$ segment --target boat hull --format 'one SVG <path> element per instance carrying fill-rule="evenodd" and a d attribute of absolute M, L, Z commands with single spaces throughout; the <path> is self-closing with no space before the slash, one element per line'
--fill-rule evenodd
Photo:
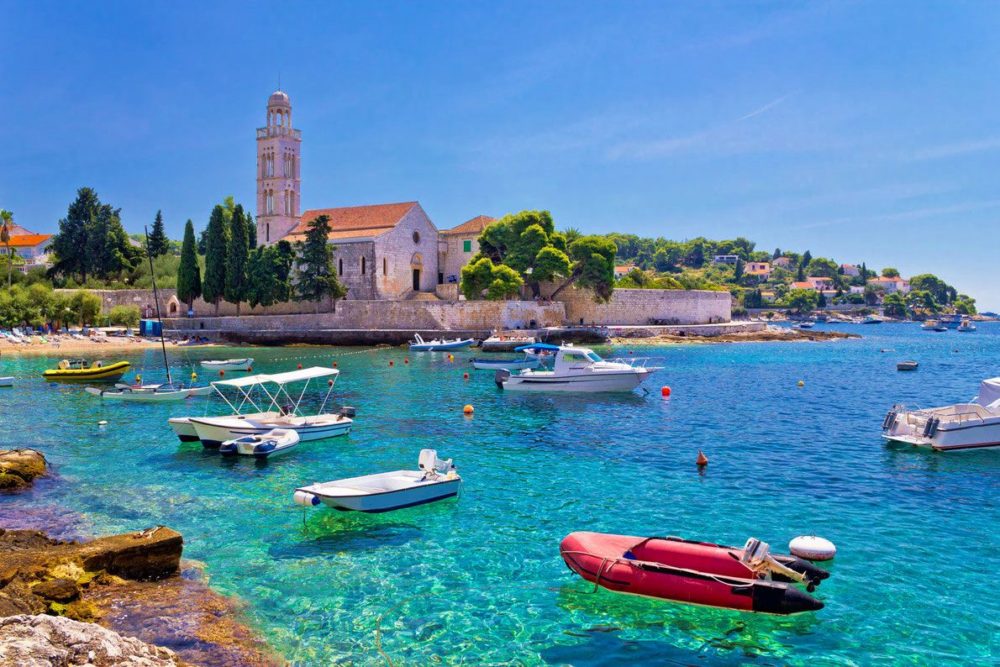
<path fill-rule="evenodd" d="M 889 442 L 929 448 L 938 451 L 957 451 L 1000 447 L 1000 416 L 991 419 L 961 422 L 953 422 L 941 421 L 932 433 L 926 433 L 927 417 L 902 412 L 891 418 L 883 430 L 882 437 Z"/>
<path fill-rule="evenodd" d="M 531 369 L 538 368 L 541 364 L 541 359 L 513 360 L 498 360 L 473 358 L 471 361 L 475 369 L 480 370 L 497 370 L 501 369 L 512 370 Z"/>
<path fill-rule="evenodd" d="M 76 382 L 114 382 L 120 379 L 130 368 L 130 363 L 126 361 L 121 361 L 97 368 L 75 369 L 51 369 L 43 372 L 43 378 L 48 381 L 69 383 Z"/>
<path fill-rule="evenodd" d="M 640 385 L 650 374 L 652 370 L 637 371 L 567 376 L 549 376 L 540 374 L 520 375 L 511 375 L 498 384 L 506 391 L 533 392 L 559 392 L 590 393 L 630 392 Z"/>
<path fill-rule="evenodd" d="M 322 423 L 294 425 L 290 424 L 281 424 L 255 419 L 240 419 L 236 417 L 226 417 L 222 418 L 190 418 L 199 439 L 206 448 L 218 448 L 223 442 L 249 435 L 262 435 L 276 428 L 282 428 L 296 431 L 303 442 L 324 439 L 348 434 L 354 422 L 348 418 L 344 418 L 334 423 Z"/>
<path fill-rule="evenodd" d="M 227 441 L 222 444 L 219 449 L 220 453 L 225 456 L 233 456 L 240 455 L 263 459 L 275 458 L 292 450 L 299 444 L 300 438 L 293 432 L 273 437 L 271 433 L 255 436 L 245 436 L 241 438 Z"/>
<path fill-rule="evenodd" d="M 5 377 L 0 377 L 0 387 L 12 387 L 14 383 L 14 376 L 7 376 Z"/>
<path fill-rule="evenodd" d="M 245 358 L 243 359 L 238 359 L 214 361 L 210 360 L 201 361 L 200 364 L 205 369 L 217 371 L 248 371 L 252 369 L 254 358 Z"/>
<path fill-rule="evenodd" d="M 88 386 L 85 390 L 89 393 L 107 400 L 114 400 L 128 402 L 177 402 L 185 400 L 191 395 L 189 390 L 184 389 L 172 391 L 134 391 L 126 388 L 103 390 Z"/>
<path fill-rule="evenodd" d="M 467 340 L 439 343 L 411 343 L 409 347 L 410 351 L 443 351 L 460 349 L 469 347 L 475 343 L 475 339 L 465 339 Z"/>
<path fill-rule="evenodd" d="M 191 424 L 189 418 L 183 417 L 175 417 L 168 420 L 169 425 L 175 434 L 181 442 L 197 442 L 199 438 L 193 424 Z"/>
<path fill-rule="evenodd" d="M 758 577 L 738 559 L 741 550 L 717 545 L 668 539 L 576 532 L 565 537 L 560 546 L 560 553 L 569 568 L 584 579 L 611 591 L 697 605 L 734 609 L 742 611 L 786 615 L 822 609 L 823 603 L 788 583 L 766 580 Z M 639 552 L 639 546 L 644 544 L 648 546 Z"/>
<path fill-rule="evenodd" d="M 357 511 L 367 513 L 381 513 L 435 502 L 457 496 L 460 490 L 461 478 L 457 478 L 423 483 L 405 488 L 368 493 L 350 493 L 348 489 L 340 493 L 336 490 L 320 491 L 313 487 L 306 487 L 300 490 L 314 495 L 326 506 L 343 511 Z"/>

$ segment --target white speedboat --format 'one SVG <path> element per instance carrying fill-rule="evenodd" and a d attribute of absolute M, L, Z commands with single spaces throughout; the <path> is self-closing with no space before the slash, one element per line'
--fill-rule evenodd
<path fill-rule="evenodd" d="M 199 364 L 206 369 L 217 371 L 248 371 L 252 370 L 254 358 L 233 358 L 222 360 L 202 360 Z"/>
<path fill-rule="evenodd" d="M 911 410 L 901 405 L 894 406 L 883 419 L 882 437 L 889 441 L 931 448 L 940 451 L 958 450 L 1000 446 L 1000 377 L 982 381 L 977 397 L 970 402 L 936 408 Z"/>
<path fill-rule="evenodd" d="M 606 361 L 587 347 L 559 346 L 537 343 L 534 348 L 555 351 L 553 370 L 528 369 L 515 374 L 505 370 L 496 371 L 495 382 L 501 389 L 513 391 L 607 392 L 626 392 L 634 389 L 661 367 L 647 367 L 643 358 L 634 358 L 627 361 L 622 360 Z"/>
<path fill-rule="evenodd" d="M 187 389 L 179 389 L 167 386 L 147 387 L 142 387 L 135 390 L 127 386 L 122 388 L 108 389 L 103 390 L 95 387 L 85 387 L 86 392 L 107 400 L 115 400 L 131 402 L 167 402 L 182 401 L 190 397 L 192 393 Z"/>
<path fill-rule="evenodd" d="M 795 325 L 795 328 L 804 329 L 810 329 L 814 327 L 816 323 L 806 320 L 808 321 L 802 321 Z"/>
<path fill-rule="evenodd" d="M 443 461 L 437 458 L 436 450 L 424 449 L 420 453 L 418 470 L 401 470 L 314 484 L 297 489 L 293 496 L 294 502 L 306 506 L 315 506 L 321 503 L 339 510 L 349 510 L 373 513 L 390 511 L 437 501 L 456 496 L 459 492 L 461 480 L 450 458 Z"/>
<path fill-rule="evenodd" d="M 970 320 L 964 318 L 957 328 L 957 331 L 962 332 L 975 332 L 977 329 L 976 325 Z"/>
<path fill-rule="evenodd" d="M 288 429 L 276 429 L 260 434 L 248 435 L 223 442 L 219 448 L 219 453 L 225 456 L 239 455 L 252 456 L 256 458 L 270 458 L 284 453 L 298 445 L 300 441 L 300 436 L 296 431 Z"/>
<path fill-rule="evenodd" d="M 189 417 L 174 417 L 167 420 L 168 424 L 181 442 L 194 442 L 199 440 L 197 432 Z M 259 413 L 252 413 L 240 415 L 233 415 L 234 418 L 243 419 L 263 419 L 276 418 L 281 415 L 277 412 L 263 412 Z"/>
<path fill-rule="evenodd" d="M 294 430 L 303 442 L 328 438 L 348 434 L 353 426 L 353 408 L 344 408 L 338 413 L 325 413 L 324 409 L 333 390 L 335 378 L 340 374 L 337 369 L 312 367 L 278 374 L 260 374 L 235 379 L 215 381 L 211 384 L 233 411 L 232 415 L 219 417 L 188 417 L 187 421 L 205 448 L 216 448 L 226 441 L 250 435 L 261 435 L 276 428 Z M 302 415 L 299 408 L 312 380 L 326 377 L 328 389 L 317 414 Z M 294 395 L 288 392 L 287 384 L 305 382 L 301 390 L 296 390 Z M 237 396 L 232 402 L 223 389 L 235 389 Z M 255 410 L 255 414 L 246 414 L 243 410 L 249 406 Z M 267 402 L 263 409 L 258 404 L 262 397 Z"/>
<path fill-rule="evenodd" d="M 0 378 L 0 387 L 12 387 L 14 383 L 14 376 L 5 376 Z"/>
<path fill-rule="evenodd" d="M 414 341 L 410 342 L 409 349 L 412 351 L 442 351 L 458 349 L 468 347 L 475 343 L 475 339 L 455 339 L 451 340 L 441 339 L 436 339 L 429 341 L 424 341 L 419 333 L 414 333 Z"/>
<path fill-rule="evenodd" d="M 884 320 L 872 315 L 870 315 L 861 320 L 861 324 L 881 324 Z"/>

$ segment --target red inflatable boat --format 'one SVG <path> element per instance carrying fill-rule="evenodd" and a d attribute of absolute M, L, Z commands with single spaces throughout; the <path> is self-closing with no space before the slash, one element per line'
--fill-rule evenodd
<path fill-rule="evenodd" d="M 791 614 L 822 609 L 823 603 L 795 586 L 792 582 L 803 583 L 811 592 L 829 573 L 801 559 L 791 556 L 769 554 L 767 545 L 752 538 L 741 548 L 686 540 L 675 537 L 640 537 L 575 531 L 562 540 L 560 552 L 568 567 L 586 580 L 613 591 L 665 599 L 692 604 L 774 614 Z"/>

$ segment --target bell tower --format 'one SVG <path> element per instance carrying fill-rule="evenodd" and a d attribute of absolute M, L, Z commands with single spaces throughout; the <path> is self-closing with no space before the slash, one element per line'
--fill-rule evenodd
<path fill-rule="evenodd" d="M 292 128 L 290 99 L 285 92 L 278 90 L 268 98 L 266 127 L 257 128 L 257 213 L 256 224 L 258 245 L 265 245 L 276 242 L 292 231 L 300 221 L 300 161 L 301 131 Z"/>

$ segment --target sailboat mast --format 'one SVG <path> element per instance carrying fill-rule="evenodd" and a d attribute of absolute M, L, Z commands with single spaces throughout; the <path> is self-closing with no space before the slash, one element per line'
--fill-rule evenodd
<path fill-rule="evenodd" d="M 146 246 L 150 269 L 152 286 L 154 293 L 154 301 L 156 308 L 157 318 L 159 323 L 161 348 L 164 365 L 167 377 L 167 384 L 172 386 L 172 380 L 167 358 L 163 333 L 163 328 L 159 302 L 158 292 L 155 280 L 155 274 L 149 240 L 148 229 L 144 225 L 144 233 L 146 241 Z"/>

